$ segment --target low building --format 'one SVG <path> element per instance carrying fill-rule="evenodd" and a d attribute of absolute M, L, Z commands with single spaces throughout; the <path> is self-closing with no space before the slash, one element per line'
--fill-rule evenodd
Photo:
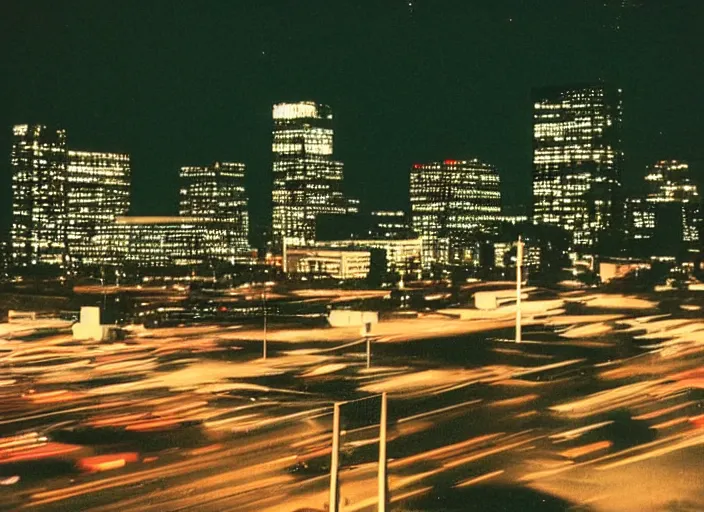
<path fill-rule="evenodd" d="M 496 242 L 493 244 L 494 250 L 494 268 L 507 268 L 516 266 L 515 255 L 516 250 L 514 242 Z M 527 242 L 524 247 L 523 262 L 523 267 L 537 270 L 541 265 L 541 247 L 534 245 L 529 245 Z"/>
<path fill-rule="evenodd" d="M 309 275 L 318 277 L 327 276 L 337 279 L 364 279 L 368 276 L 371 264 L 371 253 L 365 250 L 330 249 L 319 248 L 286 248 L 286 269 L 289 273 Z"/>
<path fill-rule="evenodd" d="M 192 266 L 219 262 L 230 263 L 247 262 L 252 259 L 252 255 L 242 255 L 237 261 L 229 257 L 223 259 L 220 255 L 230 253 L 222 247 L 230 242 L 228 229 L 222 229 L 221 223 L 207 221 L 200 218 L 180 216 L 169 217 L 155 216 L 124 216 L 117 218 L 113 224 L 100 227 L 97 234 L 93 239 L 93 260 L 103 265 L 150 267 Z"/>
<path fill-rule="evenodd" d="M 422 254 L 422 241 L 419 237 L 410 239 L 377 239 L 355 240 L 341 240 L 321 242 L 316 243 L 316 247 L 334 248 L 338 249 L 343 248 L 347 249 L 378 250 L 384 251 L 386 259 L 386 271 L 390 273 L 398 272 L 402 276 L 414 273 L 420 269 L 422 262 L 421 258 Z"/>

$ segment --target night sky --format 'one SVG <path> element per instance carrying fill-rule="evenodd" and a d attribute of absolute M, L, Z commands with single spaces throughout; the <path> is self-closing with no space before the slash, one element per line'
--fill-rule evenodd
<path fill-rule="evenodd" d="M 335 155 L 345 163 L 345 190 L 371 208 L 395 208 L 407 206 L 409 168 L 412 163 L 438 159 L 478 157 L 499 167 L 505 205 L 530 204 L 531 144 L 531 87 L 606 80 L 624 89 L 625 184 L 632 190 L 641 182 L 646 164 L 665 157 L 690 160 L 699 182 L 704 174 L 704 73 L 702 67 L 704 0 L 346 0 L 110 1 L 5 0 L 0 8 L 0 149 L 1 159 L 0 228 L 7 229 L 10 217 L 10 131 L 14 123 L 54 123 L 67 129 L 70 148 L 131 153 L 133 170 L 133 214 L 176 214 L 179 167 L 224 159 L 247 163 L 250 206 L 256 233 L 268 222 L 270 168 L 271 104 L 282 101 L 313 100 L 332 105 L 335 116 Z"/>

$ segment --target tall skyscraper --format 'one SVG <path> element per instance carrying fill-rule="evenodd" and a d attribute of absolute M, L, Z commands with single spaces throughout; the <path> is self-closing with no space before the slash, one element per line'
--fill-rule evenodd
<path fill-rule="evenodd" d="M 415 164 L 411 170 L 410 181 L 411 219 L 413 230 L 423 239 L 423 251 L 422 258 L 424 265 L 435 263 L 449 263 L 451 259 L 451 247 L 474 235 L 493 223 L 501 211 L 501 201 L 498 172 L 493 166 L 475 159 L 468 161 L 448 160 L 426 164 Z"/>
<path fill-rule="evenodd" d="M 330 107 L 312 102 L 275 104 L 273 108 L 273 185 L 272 196 L 273 208 L 272 229 L 275 249 L 281 250 L 284 238 L 292 245 L 308 245 L 315 241 L 315 219 L 320 214 L 345 214 L 354 206 L 344 199 L 342 190 L 343 164 L 333 159 L 333 142 L 332 111 Z"/>
<path fill-rule="evenodd" d="M 92 238 L 97 234 L 98 226 L 112 223 L 116 217 L 127 215 L 130 204 L 130 187 L 131 171 L 129 154 L 78 151 L 68 150 L 67 199 L 66 208 L 68 252 L 72 265 L 98 265 L 102 259 Z"/>
<path fill-rule="evenodd" d="M 66 203 L 67 163 L 66 130 L 52 128 L 42 125 L 16 125 L 13 129 L 11 161 L 12 171 L 13 203 L 13 218 L 11 232 L 11 262 L 16 267 L 31 267 L 45 264 L 49 265 L 64 266 L 66 262 Z"/>
<path fill-rule="evenodd" d="M 180 215 L 206 223 L 208 227 L 204 250 L 211 259 L 233 262 L 249 253 L 248 235 L 249 231 L 248 203 L 245 187 L 245 165 L 241 163 L 216 162 L 209 166 L 193 167 L 182 167 L 180 176 L 182 184 L 180 191 Z"/>
<path fill-rule="evenodd" d="M 620 216 L 621 171 L 622 155 L 620 130 L 621 124 L 621 91 L 602 85 L 590 85 L 558 88 L 542 88 L 534 91 L 533 140 L 533 174 L 534 220 L 539 223 L 553 224 L 568 230 L 572 235 L 575 249 L 587 252 L 594 251 L 611 236 L 618 227 Z"/>

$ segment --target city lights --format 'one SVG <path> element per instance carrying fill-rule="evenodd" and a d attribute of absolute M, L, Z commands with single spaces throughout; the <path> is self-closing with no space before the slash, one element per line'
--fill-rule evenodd
<path fill-rule="evenodd" d="M 554 224 L 570 231 L 576 248 L 586 252 L 594 251 L 600 240 L 620 224 L 618 195 L 621 187 L 621 105 L 620 92 L 602 85 L 541 89 L 534 91 L 533 138 L 534 145 L 533 172 L 534 219 L 538 223 Z"/>

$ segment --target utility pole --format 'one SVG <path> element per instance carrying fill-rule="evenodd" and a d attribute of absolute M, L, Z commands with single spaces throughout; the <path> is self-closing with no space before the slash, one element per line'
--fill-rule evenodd
<path fill-rule="evenodd" d="M 339 453 L 340 431 L 340 403 L 334 403 L 333 426 L 333 430 L 332 449 L 330 474 L 329 506 L 328 508 L 329 512 L 339 512 L 339 485 L 338 481 L 339 465 Z"/>
<path fill-rule="evenodd" d="M 284 276 L 284 278 L 286 278 L 287 268 L 287 237 L 284 235 L 282 239 L 283 240 L 282 261 L 282 265 Z"/>
<path fill-rule="evenodd" d="M 519 235 L 517 243 L 516 272 L 516 316 L 515 339 L 516 343 L 521 343 L 522 339 L 521 312 L 521 297 L 522 275 L 523 251 L 524 247 L 524 243 Z"/>
<path fill-rule="evenodd" d="M 266 284 L 262 294 L 263 306 L 263 359 L 267 359 L 267 315 L 266 292 Z"/>
<path fill-rule="evenodd" d="M 380 426 L 379 441 L 378 492 L 378 512 L 386 512 L 387 498 L 387 454 L 386 450 L 387 438 L 387 393 L 383 391 L 381 398 Z"/>

